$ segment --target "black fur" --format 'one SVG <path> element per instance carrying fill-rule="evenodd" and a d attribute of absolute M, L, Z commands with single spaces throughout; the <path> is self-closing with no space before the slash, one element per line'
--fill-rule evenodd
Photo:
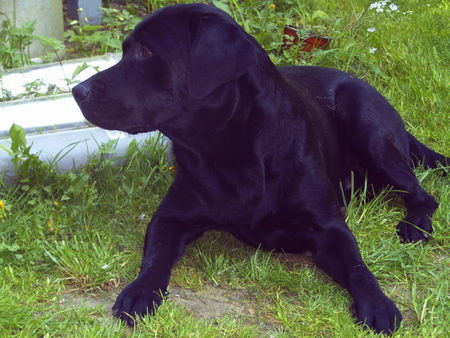
<path fill-rule="evenodd" d="M 212 6 L 193 4 L 167 7 L 156 12 L 141 22 L 123 44 L 123 59 L 115 66 L 97 74 L 74 88 L 73 94 L 87 119 L 100 127 L 135 133 L 158 129 L 172 141 L 177 164 L 176 178 L 148 227 L 141 272 L 137 278 L 121 292 L 113 308 L 116 316 L 133 325 L 134 316 L 154 312 L 166 292 L 171 270 L 187 245 L 211 228 L 227 231 L 246 243 L 269 250 L 299 253 L 311 250 L 315 263 L 353 296 L 353 312 L 358 322 L 364 323 L 376 332 L 390 333 L 399 327 L 402 316 L 392 301 L 385 296 L 374 277 L 362 260 L 356 243 L 341 213 L 340 182 L 346 182 L 352 171 L 378 185 L 389 185 L 403 192 L 407 215 L 398 226 L 398 234 L 403 241 L 412 242 L 428 239 L 433 230 L 430 219 L 437 206 L 435 199 L 422 189 L 412 171 L 412 164 L 422 161 L 426 167 L 435 167 L 437 161 L 450 163 L 449 159 L 428 149 L 407 132 L 398 113 L 376 90 L 361 80 L 339 70 L 314 67 L 275 67 L 258 43 L 238 26 L 230 16 Z"/>

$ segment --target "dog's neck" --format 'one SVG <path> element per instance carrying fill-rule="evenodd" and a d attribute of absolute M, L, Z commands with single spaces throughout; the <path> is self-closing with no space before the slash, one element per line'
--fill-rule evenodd
<path fill-rule="evenodd" d="M 287 95 L 288 90 L 293 90 L 272 64 L 273 67 L 257 67 L 251 72 L 230 83 L 223 85 L 202 100 L 188 99 L 183 103 L 179 114 L 183 116 L 180 123 L 175 122 L 160 129 L 175 145 L 198 152 L 207 152 L 211 150 L 217 151 L 225 145 L 236 143 L 239 148 L 263 134 L 265 128 L 269 126 L 272 130 L 275 124 L 282 134 L 284 129 L 293 128 L 299 114 L 295 114 L 301 107 L 301 102 L 292 102 L 291 95 Z M 255 132 L 259 135 L 247 135 L 251 131 Z M 265 79 L 262 85 L 261 78 Z"/>
<path fill-rule="evenodd" d="M 193 168 L 192 163 L 204 164 L 209 161 L 221 162 L 225 165 L 243 163 L 254 165 L 267 155 L 278 151 L 289 143 L 296 142 L 293 138 L 303 132 L 304 123 L 297 118 L 302 115 L 295 112 L 302 107 L 300 102 L 292 102 L 286 94 L 287 90 L 291 90 L 285 81 L 280 81 L 281 76 L 274 67 L 273 77 L 278 77 L 271 83 L 267 83 L 267 77 L 263 86 L 257 78 L 261 75 L 256 71 L 226 85 L 200 104 L 193 102 L 188 102 L 185 114 L 189 114 L 191 118 L 187 126 L 185 118 L 183 126 L 179 126 L 176 122 L 160 130 L 173 142 L 173 147 L 178 167 L 183 167 L 184 160 L 190 163 L 186 167 Z M 264 130 L 271 130 L 270 137 Z M 278 130 L 274 139 L 274 130 Z M 224 111 L 228 112 L 225 116 Z"/>

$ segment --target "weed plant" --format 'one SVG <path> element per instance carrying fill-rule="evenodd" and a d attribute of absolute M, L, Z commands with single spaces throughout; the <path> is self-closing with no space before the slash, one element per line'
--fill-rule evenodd
<path fill-rule="evenodd" d="M 36 21 L 30 21 L 26 22 L 20 27 L 15 26 L 5 14 L 0 12 L 0 16 L 3 20 L 0 26 L 0 70 L 27 66 L 31 64 L 29 53 L 29 47 L 34 39 L 38 40 L 58 57 L 58 51 L 62 50 L 64 47 L 63 43 L 57 39 L 40 35 L 35 35 L 34 32 Z M 44 56 L 44 58 L 49 58 L 48 56 Z"/>
<path fill-rule="evenodd" d="M 0 64 L 4 68 L 12 68 L 29 64 L 29 59 L 27 49 L 33 40 L 34 22 L 29 22 L 20 27 L 16 27 L 6 18 L 2 23 L 0 29 Z"/>
<path fill-rule="evenodd" d="M 14 185 L 0 184 L 0 336 L 50 336 L 99 337 L 140 336 L 249 337 L 368 337 L 375 335 L 354 324 L 349 310 L 350 299 L 346 292 L 313 266 L 309 256 L 268 253 L 247 247 L 226 234 L 212 231 L 190 246 L 174 270 L 170 286 L 172 293 L 154 317 L 145 318 L 136 328 L 130 329 L 111 319 L 110 307 L 115 296 L 138 272 L 145 228 L 171 182 L 173 176 L 165 159 L 165 147 L 162 139 L 153 139 L 140 146 L 132 142 L 125 158 L 112 158 L 113 144 L 101 145 L 99 153 L 85 167 L 69 173 L 58 173 L 57 162 L 44 164 L 32 153 L 19 128 L 12 133 L 13 144 L 9 150 L 18 174 Z M 437 0 L 410 0 L 380 1 L 373 5 L 364 1 L 290 0 L 281 1 L 213 1 L 232 14 L 244 28 L 261 42 L 275 63 L 329 66 L 340 68 L 365 79 L 383 93 L 402 115 L 409 131 L 435 150 L 450 156 L 450 115 L 448 111 L 448 23 L 449 3 Z M 360 246 L 363 257 L 385 291 L 399 306 L 405 318 L 401 328 L 394 337 L 450 337 L 449 304 L 449 263 L 450 186 L 449 178 L 439 176 L 435 171 L 418 168 L 415 172 L 423 185 L 441 204 L 433 218 L 435 233 L 429 243 L 401 244 L 394 227 L 403 216 L 403 206 L 395 193 L 387 189 L 369 201 L 363 192 L 354 192 L 354 198 L 348 202 L 346 219 Z M 200 295 L 208 290 L 227 292 L 238 307 L 212 320 L 204 320 L 198 313 L 179 304 L 176 292 L 179 288 L 192 290 Z M 299 27 L 301 34 L 319 34 L 333 39 L 329 49 L 306 53 L 294 48 L 280 53 L 283 26 L 287 24 Z M 123 25 L 110 24 L 108 34 L 119 42 L 137 19 L 131 14 Z M 81 52 L 102 53 L 118 46 L 116 42 L 107 43 L 108 48 L 86 41 L 79 41 Z M 155 1 L 126 1 L 152 10 L 170 2 Z"/>

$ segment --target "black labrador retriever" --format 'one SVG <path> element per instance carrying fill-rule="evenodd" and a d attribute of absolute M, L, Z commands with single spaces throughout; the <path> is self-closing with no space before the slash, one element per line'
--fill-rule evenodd
<path fill-rule="evenodd" d="M 402 192 L 408 214 L 397 226 L 399 237 L 405 242 L 426 241 L 432 232 L 430 219 L 437 206 L 436 200 L 422 189 L 412 171 L 412 166 L 420 162 L 429 168 L 436 168 L 437 162 L 450 163 L 450 159 L 436 153 L 422 144 L 406 131 L 399 114 L 376 90 L 364 82 L 340 70 L 315 67 L 275 67 L 259 44 L 226 13 L 210 5 L 192 4 L 170 6 L 157 11 L 141 22 L 123 44 L 123 59 L 116 65 L 94 76 L 73 88 L 73 94 L 87 120 L 102 128 L 119 130 L 134 134 L 158 129 L 172 141 L 177 165 L 176 177 L 167 194 L 150 222 L 145 238 L 144 256 L 139 276 L 121 292 L 113 308 L 115 315 L 132 326 L 135 317 L 154 312 L 166 292 L 172 268 L 188 244 L 210 229 L 226 230 L 247 244 L 270 250 L 297 253 L 311 251 L 315 263 L 353 296 L 353 311 L 357 320 L 377 332 L 390 333 L 399 327 L 403 315 L 383 292 L 361 258 L 356 242 L 343 218 L 340 185 L 348 181 L 351 172 L 364 177 L 367 171 L 370 182 L 378 186 L 389 185 Z"/>

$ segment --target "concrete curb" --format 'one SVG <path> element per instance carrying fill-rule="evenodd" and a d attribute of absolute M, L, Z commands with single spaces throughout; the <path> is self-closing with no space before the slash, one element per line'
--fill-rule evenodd
<path fill-rule="evenodd" d="M 10 149 L 9 130 L 14 122 L 24 128 L 27 132 L 27 144 L 32 145 L 31 151 L 43 161 L 52 162 L 57 156 L 66 155 L 57 160 L 57 166 L 62 171 L 67 171 L 85 164 L 93 154 L 97 153 L 101 145 L 108 142 L 113 142 L 118 157 L 125 154 L 129 144 L 133 139 L 140 143 L 150 137 L 155 137 L 156 133 L 143 134 L 132 136 L 125 133 L 105 130 L 92 126 L 85 120 L 74 99 L 70 94 L 62 94 L 31 99 L 0 102 L 0 146 Z M 58 83 L 65 74 L 72 73 L 75 68 L 85 62 L 101 69 L 107 68 L 118 62 L 118 56 L 110 55 L 91 58 L 67 61 L 63 63 L 63 68 L 58 64 L 52 64 L 41 66 L 36 66 L 7 73 L 2 80 L 2 87 L 12 91 L 17 91 L 27 81 L 46 76 L 45 83 Z M 10 177 L 14 175 L 14 168 L 12 164 L 10 154 L 0 147 L 0 174 L 5 174 Z M 82 72 L 77 76 L 77 80 L 81 81 L 92 75 L 93 68 L 88 72 Z"/>

